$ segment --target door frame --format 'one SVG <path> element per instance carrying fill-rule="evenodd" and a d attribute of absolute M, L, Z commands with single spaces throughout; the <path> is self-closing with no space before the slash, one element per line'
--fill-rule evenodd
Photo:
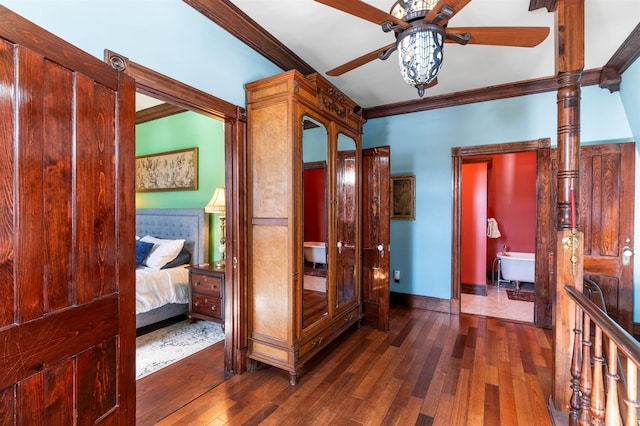
<path fill-rule="evenodd" d="M 461 310 L 461 274 L 462 210 L 461 205 L 462 183 L 462 167 L 463 159 L 470 157 L 527 152 L 537 152 L 536 165 L 537 169 L 536 186 L 537 197 L 536 210 L 536 282 L 536 299 L 534 311 L 534 323 L 541 327 L 551 327 L 551 309 L 552 299 L 549 293 L 549 267 L 547 254 L 550 250 L 550 240 L 549 236 L 551 232 L 549 219 L 550 199 L 550 138 L 542 138 L 537 140 L 499 144 L 452 148 L 453 188 L 453 203 L 451 287 L 452 300 L 451 305 L 451 313 L 459 314 Z"/>
<path fill-rule="evenodd" d="M 246 223 L 245 190 L 246 169 L 244 160 L 246 149 L 246 110 L 242 108 L 138 64 L 115 52 L 105 49 L 104 61 L 123 71 L 135 80 L 137 91 L 161 100 L 224 122 L 225 181 L 226 193 L 226 241 L 227 267 L 225 271 L 225 308 L 225 354 L 224 368 L 227 373 L 240 373 L 246 370 L 247 325 L 246 316 L 246 230 L 239 224 Z"/>

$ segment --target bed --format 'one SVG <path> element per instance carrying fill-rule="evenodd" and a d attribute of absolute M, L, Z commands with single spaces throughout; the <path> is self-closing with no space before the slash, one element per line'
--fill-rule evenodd
<path fill-rule="evenodd" d="M 149 268 L 136 268 L 136 328 L 143 327 L 187 312 L 189 304 L 189 290 L 187 265 L 181 265 L 173 268 L 157 270 L 146 270 Z M 184 239 L 184 247 L 191 255 L 190 264 L 200 264 L 208 261 L 209 241 L 208 242 L 209 230 L 208 221 L 202 208 L 196 209 L 136 209 L 136 236 L 143 237 L 148 235 L 156 238 L 173 240 Z"/>

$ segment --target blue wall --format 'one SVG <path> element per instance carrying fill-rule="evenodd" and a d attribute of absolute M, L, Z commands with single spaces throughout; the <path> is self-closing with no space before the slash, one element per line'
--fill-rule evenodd
<path fill-rule="evenodd" d="M 105 48 L 125 56 L 137 63 L 237 105 L 245 105 L 244 84 L 268 76 L 276 74 L 282 70 L 225 31 L 212 23 L 209 19 L 181 0 L 6 0 L 3 5 L 99 59 L 103 60 Z"/>
<path fill-rule="evenodd" d="M 447 299 L 451 298 L 452 190 L 452 167 L 451 148 L 550 138 L 553 146 L 557 145 L 557 110 L 555 93 L 541 94 L 370 120 L 364 125 L 363 144 L 366 148 L 387 144 L 391 145 L 391 174 L 414 174 L 416 178 L 416 221 L 391 221 L 391 250 L 390 267 L 401 271 L 401 283 L 391 283 L 392 291 Z M 582 89 L 581 121 L 582 125 L 582 143 L 604 143 L 608 141 L 632 140 L 632 135 L 619 94 L 613 93 L 591 86 Z"/>
<path fill-rule="evenodd" d="M 452 185 L 451 148 L 548 138 L 556 145 L 556 94 L 549 93 L 370 120 L 364 127 L 363 146 L 391 145 L 391 174 L 416 174 L 416 221 L 393 221 L 391 228 L 391 268 L 403 271 L 400 285 L 391 284 L 393 291 L 443 298 L 451 298 L 451 273 Z M 279 73 L 280 69 L 211 22 L 181 0 L 122 0 L 100 1 L 78 0 L 8 0 L 4 5 L 87 52 L 101 59 L 106 48 L 126 56 L 138 63 L 237 105 L 245 105 L 244 83 Z M 621 92 L 613 94 L 593 86 L 582 90 L 582 143 L 601 143 L 631 140 L 640 136 L 640 60 L 624 73 Z M 634 282 L 640 284 L 640 263 L 636 260 Z M 635 291 L 636 306 L 640 306 L 640 291 Z M 640 233 L 640 222 L 636 215 L 635 230 Z M 640 321 L 640 314 L 636 308 L 633 321 Z"/>

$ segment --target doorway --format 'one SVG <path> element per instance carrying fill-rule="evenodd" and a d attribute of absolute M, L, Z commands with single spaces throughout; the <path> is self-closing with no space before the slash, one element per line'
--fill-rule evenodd
<path fill-rule="evenodd" d="M 463 161 L 481 158 L 488 158 L 502 154 L 533 153 L 537 170 L 535 188 L 536 195 L 534 212 L 535 220 L 535 236 L 534 241 L 537 243 L 543 230 L 548 234 L 548 221 L 540 227 L 540 218 L 546 216 L 538 214 L 541 207 L 540 199 L 549 199 L 549 150 L 550 143 L 549 139 L 540 139 L 540 140 L 452 149 L 454 190 L 453 198 L 454 210 L 453 237 L 452 270 L 452 285 L 453 305 L 458 307 L 458 312 L 463 312 L 462 305 L 462 266 L 463 210 L 462 206 L 463 178 Z M 549 280 L 539 280 L 537 275 L 534 281 L 539 284 L 534 290 L 536 294 L 533 304 L 533 321 L 536 322 L 537 318 L 536 311 L 538 304 L 542 304 L 547 310 L 550 303 L 547 297 L 538 297 L 539 292 L 548 295 Z M 487 270 L 491 271 L 494 255 L 500 243 L 496 242 L 487 244 Z M 487 217 L 483 218 L 486 227 L 486 219 L 497 215 L 493 210 L 487 209 Z M 491 284 L 490 273 L 485 282 Z M 536 243 L 534 251 L 539 249 Z"/>
<path fill-rule="evenodd" d="M 533 323 L 534 311 L 535 289 L 534 267 L 536 230 L 536 152 L 526 152 L 504 153 L 487 156 L 476 156 L 463 159 L 462 169 L 461 258 L 461 312 Z M 514 276 L 511 265 L 515 265 L 518 275 Z M 527 256 L 529 261 L 519 260 Z M 504 261 L 505 268 L 500 268 Z"/>
<path fill-rule="evenodd" d="M 136 91 L 160 100 L 173 108 L 174 105 L 224 122 L 224 161 L 225 167 L 224 182 L 226 189 L 226 249 L 227 267 L 225 271 L 224 292 L 224 312 L 225 332 L 224 347 L 220 356 L 215 356 L 219 361 L 221 377 L 226 379 L 231 374 L 246 371 L 246 363 L 244 354 L 246 345 L 246 327 L 245 314 L 246 298 L 245 285 L 240 281 L 246 278 L 245 264 L 246 234 L 239 224 L 245 222 L 244 211 L 244 198 L 240 195 L 245 172 L 242 160 L 245 156 L 246 142 L 246 114 L 244 109 L 144 67 L 116 53 L 106 50 L 105 55 L 105 62 L 119 66 L 136 81 Z M 183 371 L 175 377 L 201 379 L 203 375 L 190 376 Z M 201 392 L 207 392 L 203 386 Z"/>

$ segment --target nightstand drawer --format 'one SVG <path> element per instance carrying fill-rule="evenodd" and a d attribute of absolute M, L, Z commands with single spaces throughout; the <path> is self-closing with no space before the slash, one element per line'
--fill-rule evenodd
<path fill-rule="evenodd" d="M 191 275 L 192 285 L 192 289 L 194 293 L 198 293 L 208 295 L 219 298 L 221 293 L 222 280 L 217 277 L 213 277 L 196 273 L 192 271 Z"/>
<path fill-rule="evenodd" d="M 214 317 L 221 318 L 221 299 L 197 294 L 192 294 L 192 308 L 193 312 L 198 313 L 205 315 Z"/>

